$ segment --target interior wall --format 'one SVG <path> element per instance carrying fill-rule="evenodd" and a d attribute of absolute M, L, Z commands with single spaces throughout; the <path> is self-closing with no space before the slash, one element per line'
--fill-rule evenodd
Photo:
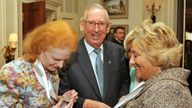
<path fill-rule="evenodd" d="M 83 3 L 82 0 L 78 0 L 78 24 L 75 25 L 79 26 L 76 28 L 78 28 L 78 32 L 79 38 L 80 40 L 83 36 L 83 33 L 80 31 L 79 22 L 80 19 L 83 15 L 84 10 L 87 5 L 87 0 L 83 0 L 85 1 Z"/>
<path fill-rule="evenodd" d="M 175 31 L 176 31 L 176 4 L 177 0 L 139 0 L 141 1 L 133 0 L 128 0 L 128 18 L 124 19 L 110 19 L 112 20 L 112 24 L 117 25 L 122 25 L 120 24 L 127 25 L 128 25 L 128 31 L 129 31 L 135 27 L 136 25 L 140 24 L 146 19 L 150 19 L 151 15 L 151 13 L 147 11 L 146 6 L 147 5 L 151 6 L 153 2 L 157 2 L 157 4 L 160 4 L 156 6 L 157 9 L 157 6 L 161 5 L 161 6 L 160 10 L 156 13 L 157 21 L 161 21 L 168 25 L 169 26 Z M 96 1 L 91 0 L 87 0 L 87 5 L 94 3 L 100 3 L 101 0 L 94 0 Z"/>
<path fill-rule="evenodd" d="M 1 50 L 4 46 L 5 44 L 6 46 L 6 21 L 5 23 L 6 19 L 6 16 L 5 18 L 6 14 L 6 10 L 5 12 L 6 8 L 5 10 L 6 6 L 6 0 L 0 0 L 0 66 L 1 68 L 5 61 L 5 59 L 4 61 L 2 50 Z"/>
<path fill-rule="evenodd" d="M 152 1 L 157 2 L 161 5 L 161 8 L 158 13 L 157 11 L 156 18 L 157 16 L 157 21 L 161 21 L 168 25 L 169 26 L 176 32 L 176 19 L 177 21 L 176 12 L 176 6 L 177 0 L 139 0 L 141 1 L 133 0 L 128 0 L 128 18 L 124 19 L 110 19 L 112 20 L 112 24 L 117 25 L 127 25 L 128 27 L 128 31 L 129 31 L 134 28 L 137 24 L 140 24 L 143 20 L 148 19 L 151 17 L 151 13 L 147 11 L 146 6 L 147 4 L 150 5 L 154 2 Z M 83 13 L 83 12 L 86 6 L 90 4 L 96 3 L 100 3 L 102 1 L 100 0 L 85 0 L 85 2 L 80 2 L 80 0 L 79 0 L 78 8 L 78 12 L 79 20 Z M 83 35 L 81 31 L 80 30 L 78 32 L 80 37 L 80 39 Z M 77 26 L 79 26 L 78 23 Z"/>
<path fill-rule="evenodd" d="M 21 32 L 22 22 L 20 19 L 22 19 L 22 15 L 20 6 L 22 1 L 29 1 L 27 0 L 0 0 L 0 40 L 1 38 L 0 45 L 1 50 L 7 43 L 8 38 L 7 38 L 9 33 L 14 32 L 18 33 L 19 32 Z M 128 18 L 122 19 L 110 19 L 112 20 L 112 24 L 116 24 L 114 25 L 120 24 L 127 25 L 128 27 L 128 31 L 129 31 L 135 27 L 136 25 L 141 23 L 144 19 L 149 18 L 151 14 L 150 13 L 146 11 L 146 7 L 145 0 L 128 0 Z M 162 5 L 161 9 L 158 13 L 157 15 L 157 19 L 164 22 L 168 25 L 174 29 L 176 28 L 176 1 L 178 0 L 160 0 L 158 1 L 162 1 Z M 78 8 L 77 14 L 78 20 L 75 25 L 77 25 L 79 38 L 81 38 L 83 35 L 79 28 L 79 20 L 82 15 L 83 17 L 83 12 L 86 6 L 93 3 L 100 3 L 101 0 L 82 0 L 77 0 L 78 5 L 77 9 Z M 16 52 L 17 55 L 21 55 L 22 53 L 21 48 L 22 50 L 22 43 L 21 39 L 22 35 L 21 37 L 19 33 L 19 45 L 20 50 Z M 4 63 L 4 59 L 1 51 L 0 56 L 0 68 Z M 33 1 L 35 0 L 30 0 Z"/>
<path fill-rule="evenodd" d="M 128 27 L 128 31 L 135 27 L 135 26 L 143 21 L 143 14 L 144 16 L 143 9 L 143 5 L 144 1 L 142 0 L 139 1 L 135 0 L 128 0 L 128 18 L 118 19 L 111 19 L 113 25 L 127 25 Z M 87 0 L 87 5 L 94 3 L 101 3 L 101 0 Z"/>
<path fill-rule="evenodd" d="M 139 2 L 135 0 L 128 0 L 128 18 L 124 19 L 110 19 L 112 20 L 112 24 L 117 25 L 127 25 L 128 27 L 128 31 L 129 31 L 134 28 L 137 24 L 140 24 L 143 20 L 143 13 L 144 15 L 143 10 L 143 0 L 142 0 Z"/>
<path fill-rule="evenodd" d="M 0 61 L 0 67 L 2 67 L 2 66 L 5 62 L 2 52 L 2 48 L 7 45 L 8 42 L 7 42 L 9 34 L 15 32 L 13 33 L 18 33 L 18 27 L 17 6 L 17 0 L 1 0 L 0 2 L 1 2 L 0 4 L 1 8 L 0 6 L 1 14 L 0 12 L 1 16 L 0 14 L 1 18 L 0 16 L 1 22 L 0 20 L 1 29 L 0 33 L 1 39 L 1 45 L 0 50 L 1 48 Z M 16 57 L 18 54 L 18 50 L 16 50 Z"/>
<path fill-rule="evenodd" d="M 128 9 L 129 9 L 128 13 L 128 17 L 127 21 L 128 19 L 129 31 L 133 29 L 136 25 L 141 24 L 141 23 L 144 19 L 144 11 L 143 10 L 144 8 L 143 3 L 144 5 L 144 0 L 140 0 L 140 2 L 137 1 L 139 0 L 129 0 L 129 5 Z"/>
<path fill-rule="evenodd" d="M 151 17 L 151 12 L 147 11 L 147 7 L 146 6 L 148 5 L 150 9 L 151 7 L 153 2 L 154 4 L 155 2 L 155 9 L 159 10 L 157 9 L 159 9 L 159 5 L 161 6 L 159 11 L 155 13 L 156 17 L 157 22 L 158 21 L 161 21 L 168 25 L 169 26 L 175 31 L 176 31 L 176 20 L 177 20 L 176 16 L 176 12 L 177 4 L 176 6 L 177 0 L 145 0 L 144 6 L 143 10 L 144 8 L 144 18 L 146 19 Z"/>
<path fill-rule="evenodd" d="M 177 30 L 177 25 L 176 27 L 177 23 L 176 24 L 177 20 L 177 1 L 179 0 L 165 0 L 167 1 L 163 3 L 166 5 L 165 9 L 164 13 L 165 11 L 165 21 L 167 24 L 168 25 L 176 32 Z"/>
<path fill-rule="evenodd" d="M 6 20 L 7 25 L 6 23 L 7 27 L 6 25 L 7 29 L 7 33 L 9 33 L 7 35 L 13 32 L 16 33 L 18 33 L 18 15 L 17 17 L 18 13 L 17 0 L 6 0 L 6 7 L 7 5 L 6 10 L 6 12 L 7 16 L 6 14 L 7 18 L 6 16 L 7 22 Z"/>

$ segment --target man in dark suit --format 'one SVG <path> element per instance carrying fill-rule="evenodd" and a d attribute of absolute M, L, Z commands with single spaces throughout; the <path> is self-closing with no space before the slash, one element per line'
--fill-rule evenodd
<path fill-rule="evenodd" d="M 84 38 L 79 41 L 78 51 L 72 55 L 69 68 L 66 70 L 62 70 L 68 72 L 61 72 L 60 75 L 61 80 L 59 93 L 61 94 L 66 91 L 71 89 L 75 89 L 78 93 L 78 99 L 74 107 L 79 108 L 106 108 L 113 107 L 123 95 L 127 94 L 129 90 L 129 73 L 127 67 L 125 63 L 125 59 L 123 47 L 120 46 L 108 41 L 104 40 L 106 35 L 109 31 L 111 24 L 107 11 L 99 4 L 94 4 L 88 7 L 87 7 L 85 11 L 83 16 L 80 21 L 80 28 L 84 33 Z M 98 69 L 97 61 L 98 53 L 95 52 L 95 49 L 101 49 L 100 55 L 102 68 Z M 97 74 L 99 69 L 100 75 Z"/>

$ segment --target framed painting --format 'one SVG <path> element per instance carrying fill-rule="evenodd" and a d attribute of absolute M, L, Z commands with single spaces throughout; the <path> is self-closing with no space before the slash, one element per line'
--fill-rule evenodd
<path fill-rule="evenodd" d="M 128 25 L 112 25 L 110 29 L 109 33 L 108 33 L 106 38 L 108 39 L 106 40 L 111 40 L 113 38 L 114 34 L 114 29 L 117 27 L 123 27 L 125 30 L 125 37 L 128 33 Z"/>
<path fill-rule="evenodd" d="M 128 18 L 128 0 L 101 0 L 101 3 L 105 9 L 106 9 L 108 13 L 110 18 Z"/>

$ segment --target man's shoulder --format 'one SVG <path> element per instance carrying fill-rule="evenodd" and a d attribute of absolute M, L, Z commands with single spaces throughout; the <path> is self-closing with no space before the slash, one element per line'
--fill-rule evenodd
<path fill-rule="evenodd" d="M 115 49 L 123 49 L 123 47 L 122 46 L 115 43 L 109 41 L 105 41 L 104 45 L 108 45 L 107 46 L 112 48 Z"/>

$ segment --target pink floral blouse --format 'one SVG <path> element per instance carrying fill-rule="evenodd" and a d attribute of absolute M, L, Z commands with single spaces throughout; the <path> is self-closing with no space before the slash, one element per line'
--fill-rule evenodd
<path fill-rule="evenodd" d="M 23 108 L 21 107 L 29 108 L 27 107 L 34 108 L 48 108 L 52 106 L 46 96 L 46 92 L 42 85 L 39 83 L 37 78 L 36 77 L 33 66 L 35 66 L 34 65 L 19 58 L 19 59 L 13 61 L 3 66 L 0 71 L 0 107 L 6 108 L 7 107 L 11 107 Z M 51 75 L 52 82 L 53 86 L 54 95 L 57 95 L 59 83 L 59 80 L 58 75 Z"/>

